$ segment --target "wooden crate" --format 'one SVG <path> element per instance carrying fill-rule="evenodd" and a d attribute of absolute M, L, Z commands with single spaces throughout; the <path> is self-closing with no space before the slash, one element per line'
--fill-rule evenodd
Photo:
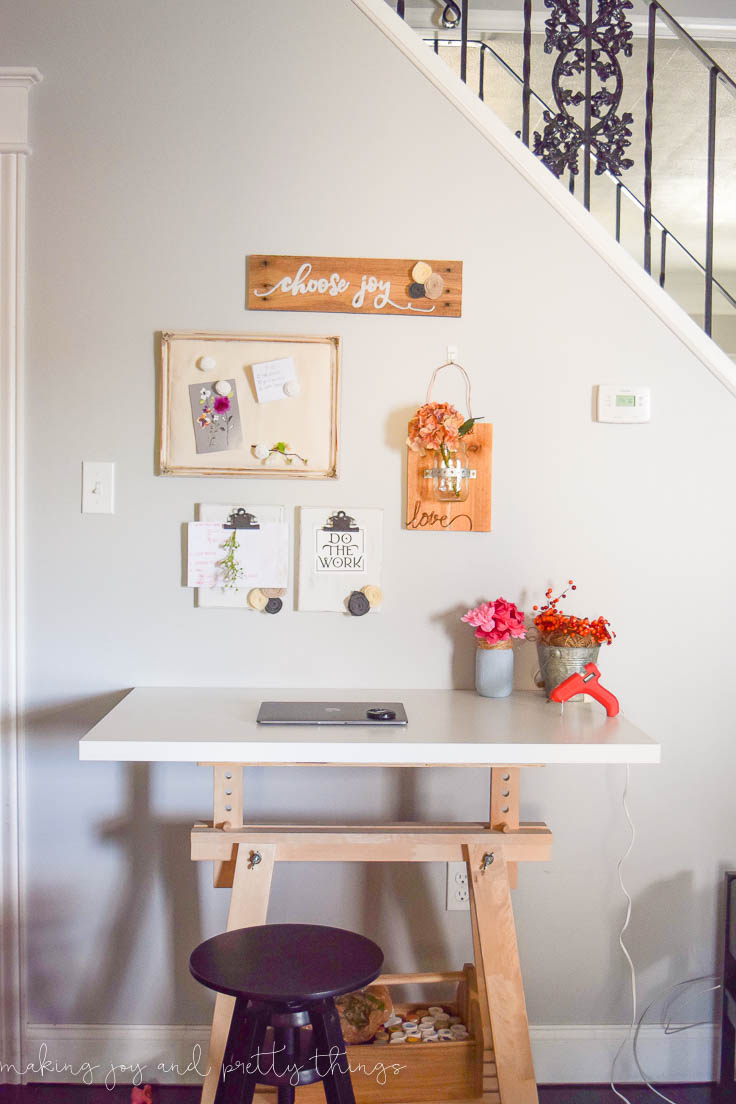
<path fill-rule="evenodd" d="M 414 1104 L 444 1101 L 496 1104 L 500 1101 L 491 1041 L 483 1033 L 474 966 L 467 963 L 462 972 L 451 973 L 388 975 L 378 978 L 375 983 L 391 986 L 457 981 L 457 992 L 453 1001 L 441 1003 L 463 1018 L 472 1036 L 462 1041 L 377 1046 L 368 1044 L 346 1047 L 357 1104 Z M 297 1089 L 297 1104 L 324 1104 L 324 1092 L 321 1083 Z M 395 1011 L 403 1015 L 427 1005 L 395 1003 Z"/>

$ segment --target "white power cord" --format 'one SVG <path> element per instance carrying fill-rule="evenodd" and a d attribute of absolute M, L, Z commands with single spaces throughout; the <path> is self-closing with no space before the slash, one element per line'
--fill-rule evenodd
<path fill-rule="evenodd" d="M 632 1016 L 627 1035 L 620 1045 L 612 1061 L 610 1087 L 614 1094 L 626 1104 L 631 1104 L 630 1100 L 617 1089 L 614 1080 L 616 1064 L 625 1045 L 633 1038 L 632 1048 L 634 1061 L 644 1085 L 667 1104 L 679 1104 L 660 1091 L 651 1083 L 641 1065 L 638 1054 L 639 1035 L 646 1015 L 656 1002 L 671 993 L 663 1008 L 662 1021 L 665 1034 L 674 1034 L 711 1021 L 702 1021 L 673 1027 L 670 1016 L 673 1005 L 694 985 L 708 981 L 717 982 L 701 992 L 712 992 L 722 988 L 717 975 L 702 975 L 676 983 L 654 998 L 646 1007 L 637 1020 L 637 988 L 635 967 L 623 937 L 630 924 L 632 909 L 632 899 L 623 881 L 622 869 L 633 848 L 636 834 L 627 801 L 629 782 L 629 765 L 626 764 L 622 803 L 625 816 L 631 832 L 630 840 L 627 848 L 617 865 L 617 873 L 620 887 L 627 903 L 625 919 L 619 934 L 619 944 L 629 966 L 631 980 Z"/>
<path fill-rule="evenodd" d="M 615 1095 L 626 1104 L 632 1104 L 615 1086 L 615 1068 L 619 1057 L 625 1045 L 629 1042 L 636 1027 L 637 993 L 636 974 L 633 962 L 623 937 L 630 924 L 632 908 L 632 899 L 623 880 L 622 869 L 633 848 L 636 837 L 636 831 L 630 815 L 627 800 L 629 781 L 629 767 L 628 762 L 625 766 L 625 779 L 622 797 L 622 803 L 625 816 L 631 832 L 629 844 L 627 848 L 617 865 L 617 873 L 619 885 L 627 903 L 625 920 L 620 931 L 618 941 L 629 967 L 630 971 L 632 1002 L 632 1016 L 627 1035 L 621 1042 L 613 1059 L 611 1069 L 610 1087 Z"/>

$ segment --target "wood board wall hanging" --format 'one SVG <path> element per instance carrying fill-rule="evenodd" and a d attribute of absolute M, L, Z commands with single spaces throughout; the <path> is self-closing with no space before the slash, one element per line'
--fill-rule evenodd
<path fill-rule="evenodd" d="M 382 602 L 381 579 L 383 509 L 342 507 L 299 507 L 299 564 L 297 609 L 301 611 L 342 612 L 356 617 L 379 611 Z"/>
<path fill-rule="evenodd" d="M 492 425 L 474 418 L 471 409 L 471 388 L 469 376 L 463 367 L 453 360 L 436 368 L 429 383 L 426 402 L 410 421 L 408 426 L 407 501 L 406 527 L 411 530 L 426 531 L 491 531 Z M 451 404 L 432 402 L 432 393 L 437 375 L 445 367 L 456 367 L 465 378 L 467 415 L 465 420 Z"/>
<path fill-rule="evenodd" d="M 159 471 L 165 475 L 206 476 L 257 476 L 269 478 L 335 478 L 337 474 L 340 337 L 218 333 L 196 332 L 162 333 L 161 347 Z"/>
<path fill-rule="evenodd" d="M 419 317 L 460 317 L 462 304 L 462 261 L 393 259 L 250 255 L 247 260 L 247 310 L 305 311 L 369 314 L 394 314 Z"/>
<path fill-rule="evenodd" d="M 275 614 L 281 611 L 288 586 L 289 558 L 289 528 L 284 505 L 251 505 L 240 503 L 224 504 L 200 504 L 196 510 L 197 522 L 188 524 L 187 586 L 195 588 L 195 605 L 199 608 L 238 608 Z"/>

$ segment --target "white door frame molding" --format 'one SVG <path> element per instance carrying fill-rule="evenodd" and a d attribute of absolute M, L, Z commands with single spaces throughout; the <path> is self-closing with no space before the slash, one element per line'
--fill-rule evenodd
<path fill-rule="evenodd" d="M 23 710 L 21 642 L 22 632 L 21 572 L 22 506 L 22 384 L 24 336 L 25 212 L 26 155 L 30 152 L 28 144 L 28 105 L 30 88 L 42 78 L 36 68 L 0 67 L 0 608 L 2 612 L 0 619 L 0 1058 L 4 1081 L 18 1080 L 15 1070 L 21 1071 L 23 1026 L 20 835 L 19 812 L 20 752 Z"/>

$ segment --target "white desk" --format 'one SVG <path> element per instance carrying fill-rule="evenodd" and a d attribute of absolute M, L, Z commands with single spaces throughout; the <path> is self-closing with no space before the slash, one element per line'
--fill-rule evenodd
<path fill-rule="evenodd" d="M 81 760 L 208 762 L 255 764 L 324 764 L 413 766 L 657 763 L 660 747 L 623 717 L 608 718 L 600 706 L 593 703 L 568 703 L 562 716 L 558 705 L 546 701 L 539 692 L 516 692 L 506 699 L 484 699 L 472 691 L 416 690 L 274 690 L 137 687 L 80 741 Z M 410 723 L 404 727 L 258 726 L 255 720 L 262 700 L 367 701 L 403 701 Z"/>
<path fill-rule="evenodd" d="M 227 929 L 265 923 L 274 861 L 466 861 L 468 873 L 475 964 L 466 965 L 462 975 L 393 975 L 387 982 L 462 979 L 457 993 L 473 1029 L 468 1043 L 433 1044 L 410 1060 L 410 1081 L 378 1087 L 371 1080 L 354 1082 L 358 1104 L 436 1103 L 451 1098 L 459 1104 L 538 1104 L 510 893 L 519 861 L 547 861 L 552 838 L 546 824 L 519 822 L 520 767 L 550 764 L 657 764 L 660 747 L 622 716 L 610 719 L 596 703 L 568 703 L 563 714 L 539 692 L 518 692 L 505 699 L 483 699 L 472 691 L 408 690 L 157 688 L 135 688 L 80 741 L 80 759 L 110 761 L 193 762 L 214 767 L 214 806 L 212 823 L 194 825 L 191 836 L 191 858 L 215 862 L 215 885 L 232 888 Z M 396 767 L 483 766 L 492 768 L 489 819 L 481 823 L 346 825 L 256 825 L 243 822 L 243 765 L 392 766 Z M 407 727 L 261 727 L 255 721 L 262 700 L 404 702 L 409 720 Z M 202 1104 L 213 1104 L 233 1000 L 219 995 L 215 1009 L 209 1055 L 211 1071 L 203 1087 Z M 322 1096 L 318 1085 L 299 1089 L 300 1104 L 315 1104 Z"/>

